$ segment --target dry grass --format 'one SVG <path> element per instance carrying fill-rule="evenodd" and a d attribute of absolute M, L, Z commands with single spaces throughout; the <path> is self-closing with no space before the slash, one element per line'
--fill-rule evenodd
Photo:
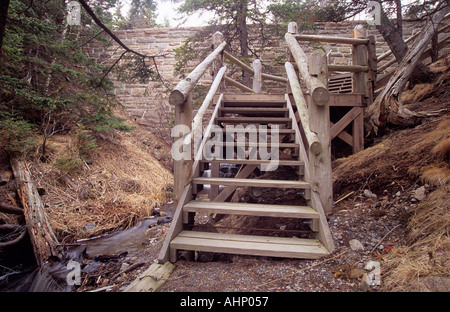
<path fill-rule="evenodd" d="M 133 137 L 125 133 L 115 133 L 113 140 L 97 140 L 100 149 L 91 155 L 89 164 L 83 163 L 82 173 L 72 174 L 56 169 L 53 165 L 56 159 L 61 155 L 66 154 L 74 149 L 71 136 L 56 136 L 51 139 L 49 146 L 52 152 L 50 159 L 47 163 L 38 163 L 34 165 L 33 172 L 37 179 L 39 186 L 47 190 L 44 198 L 49 219 L 54 230 L 60 241 L 66 242 L 102 234 L 121 228 L 127 228 L 143 218 L 151 215 L 153 208 L 168 202 L 173 182 L 172 174 L 155 159 L 147 148 Z"/>
<path fill-rule="evenodd" d="M 427 185 L 427 190 L 431 192 L 423 202 L 415 208 L 406 224 L 406 235 L 402 244 L 383 257 L 383 291 L 430 291 L 429 286 L 425 283 L 423 278 L 429 276 L 450 277 L 450 211 L 450 119 L 448 115 L 439 117 L 413 129 L 407 129 L 390 136 L 378 144 L 359 153 L 336 162 L 334 171 L 335 187 L 347 191 L 353 183 L 357 188 L 363 185 L 378 193 L 386 189 L 394 193 L 398 190 L 393 188 L 393 182 L 405 189 L 409 189 L 415 185 L 422 184 Z"/>
<path fill-rule="evenodd" d="M 390 253 L 386 259 L 387 272 L 384 278 L 385 282 L 384 289 L 390 291 L 429 291 L 422 278 L 429 276 L 450 277 L 450 239 L 449 235 L 450 225 L 450 188 L 447 184 L 447 186 L 440 188 L 430 194 L 428 200 L 424 202 L 416 208 L 407 228 L 408 232 L 407 238 L 408 246 L 397 248 Z"/>

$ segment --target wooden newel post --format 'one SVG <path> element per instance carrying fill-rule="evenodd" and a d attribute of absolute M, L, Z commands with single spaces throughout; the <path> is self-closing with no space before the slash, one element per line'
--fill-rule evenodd
<path fill-rule="evenodd" d="M 256 94 L 261 93 L 262 85 L 262 65 L 260 60 L 258 59 L 257 59 L 252 63 L 253 71 L 254 69 L 253 84 L 253 89 Z"/>
<path fill-rule="evenodd" d="M 330 124 L 329 102 L 316 103 L 313 96 L 308 96 L 309 101 L 308 106 L 310 125 L 310 129 L 317 134 L 322 146 L 322 150 L 319 154 L 315 154 L 309 151 L 309 163 L 312 186 L 312 190 L 319 193 L 323 208 L 325 212 L 330 212 L 332 207 L 332 193 L 333 195 L 332 182 L 331 153 Z M 308 69 L 312 78 L 320 81 L 326 87 L 328 74 L 327 69 L 327 59 L 324 50 L 316 50 L 308 59 Z"/>
<path fill-rule="evenodd" d="M 213 65 L 212 63 L 213 69 L 213 78 L 215 78 L 220 70 L 223 66 L 223 60 L 224 56 L 222 51 L 214 60 Z M 224 35 L 220 32 L 216 31 L 218 32 L 214 33 L 212 37 L 213 47 L 214 50 L 218 48 L 224 41 Z M 224 80 L 222 80 L 219 86 L 218 91 L 220 93 L 224 91 L 225 87 Z"/>
<path fill-rule="evenodd" d="M 190 182 L 190 178 L 192 167 L 193 162 L 192 155 L 191 146 L 190 144 L 187 146 L 183 146 L 182 149 L 189 149 L 189 159 L 174 160 L 174 185 L 175 203 L 175 207 L 176 207 L 183 191 L 185 186 Z M 181 104 L 175 106 L 175 125 L 186 125 L 191 131 L 192 125 L 192 95 L 190 91 L 187 95 L 186 100 Z M 175 141 L 181 139 L 181 135 L 177 137 L 173 137 Z"/>
<path fill-rule="evenodd" d="M 367 73 L 362 71 L 360 72 L 354 72 L 353 74 L 352 85 L 353 93 L 363 93 L 366 99 L 368 96 L 368 88 Z M 352 45 L 352 65 L 357 65 L 368 66 L 368 60 L 367 49 L 365 45 L 358 44 L 360 45 Z M 353 31 L 353 37 L 359 39 L 363 39 L 367 38 L 367 32 L 365 28 L 361 25 L 357 25 Z"/>

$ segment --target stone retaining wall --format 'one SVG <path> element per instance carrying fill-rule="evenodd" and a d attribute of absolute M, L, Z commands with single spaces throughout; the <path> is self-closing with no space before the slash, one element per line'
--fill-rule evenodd
<path fill-rule="evenodd" d="M 158 68 L 164 80 L 173 86 L 179 81 L 179 77 L 173 77 L 173 70 L 176 63 L 174 49 L 181 46 L 187 38 L 199 32 L 202 28 L 191 27 L 174 29 L 170 28 L 139 29 L 116 31 L 115 34 L 130 48 L 147 55 L 164 55 L 164 57 L 157 57 Z M 170 111 L 168 100 L 169 89 L 160 82 L 151 82 L 147 84 L 127 84 L 110 77 L 114 80 L 116 94 L 125 106 L 128 114 L 141 124 L 149 126 L 161 123 L 161 115 Z M 283 38 L 275 36 L 262 46 L 258 41 L 253 44 L 253 49 L 260 52 L 260 59 L 263 65 L 263 72 L 284 76 L 284 63 L 286 59 L 286 45 Z M 351 37 L 354 27 L 362 22 L 347 21 L 338 23 L 324 22 L 315 24 L 314 30 L 305 31 L 302 33 L 346 37 Z M 351 46 L 332 44 L 325 46 L 318 43 L 302 43 L 306 53 L 320 46 L 331 50 L 330 63 L 346 65 L 351 64 Z M 92 44 L 87 47 L 89 53 L 105 64 L 112 64 L 124 51 L 115 44 L 106 49 L 100 44 Z M 376 54 L 380 55 L 390 49 L 373 26 L 368 29 L 368 35 L 376 35 Z M 263 81 L 263 92 L 275 93 L 284 92 L 285 88 L 281 83 Z M 407 38 L 420 29 L 420 27 L 412 27 L 405 21 L 404 26 L 404 38 Z M 213 79 L 208 72 L 202 79 L 202 83 L 209 84 Z M 206 49 L 212 44 L 209 36 L 201 45 Z M 160 108 L 164 105 L 165 109 Z"/>

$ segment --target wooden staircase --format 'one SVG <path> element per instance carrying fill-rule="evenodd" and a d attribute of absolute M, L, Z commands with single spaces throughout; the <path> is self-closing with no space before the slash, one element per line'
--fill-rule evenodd
<path fill-rule="evenodd" d="M 317 203 L 312 204 L 311 184 L 304 180 L 305 164 L 299 154 L 301 141 L 298 136 L 300 132 L 296 122 L 294 109 L 284 95 L 224 95 L 219 98 L 209 123 L 220 127 L 225 130 L 227 126 L 241 124 L 243 128 L 233 128 L 233 133 L 227 132 L 224 137 L 228 136 L 227 141 L 221 140 L 215 143 L 216 148 L 243 148 L 247 158 L 238 160 L 235 152 L 232 159 L 197 159 L 198 169 L 195 169 L 191 184 L 187 186 L 179 204 L 181 215 L 177 216 L 183 220 L 177 234 L 168 242 L 169 260 L 174 263 L 177 259 L 180 251 L 191 251 L 281 257 L 316 259 L 329 254 L 334 249 L 323 209 L 317 210 Z M 310 227 L 311 238 L 305 239 L 282 233 L 286 237 L 243 234 L 227 234 L 225 229 L 218 228 L 216 232 L 192 230 L 196 213 L 212 215 L 237 215 L 253 217 L 266 217 L 295 219 L 299 222 L 307 221 Z M 298 196 L 306 201 L 307 205 L 264 204 L 227 202 L 235 190 L 244 187 L 271 189 L 298 189 Z M 288 155 L 277 161 L 278 168 L 286 166 L 297 173 L 297 180 L 283 180 L 251 178 L 256 168 L 261 169 L 261 165 L 271 164 L 272 159 L 260 159 L 257 152 L 261 147 L 273 149 L 277 147 L 279 153 L 289 149 Z M 260 126 L 279 127 L 278 142 L 248 142 L 251 134 L 259 134 Z M 218 169 L 221 163 L 240 165 L 240 170 L 234 178 L 220 177 Z M 205 192 L 204 186 L 209 187 L 209 199 L 196 198 L 197 194 Z M 246 133 L 246 142 L 237 142 L 237 136 Z M 211 168 L 211 176 L 204 178 L 203 173 L 207 168 Z M 211 133 L 205 133 L 204 138 L 209 137 Z M 283 231 L 277 230 L 277 236 Z M 219 185 L 223 190 L 218 192 Z M 234 136 L 232 141 L 229 136 Z M 252 159 L 247 155 L 253 155 Z"/>
<path fill-rule="evenodd" d="M 185 255 L 194 252 L 205 252 L 280 257 L 316 259 L 332 253 L 335 249 L 325 213 L 330 212 L 332 204 L 331 147 L 329 108 L 330 97 L 326 79 L 327 66 L 325 53 L 317 49 L 309 61 L 298 43 L 294 30 L 290 27 L 285 37 L 290 53 L 288 59 L 295 60 L 297 70 L 289 60 L 285 64 L 287 78 L 262 73 L 259 60 L 255 61 L 252 68 L 224 51 L 226 44 L 219 31 L 213 35 L 214 51 L 201 62 L 186 78 L 179 82 L 170 94 L 169 101 L 175 108 L 175 126 L 172 132 L 175 140 L 172 150 L 174 161 L 174 189 L 176 205 L 172 223 L 161 248 L 158 263 L 176 262 L 181 254 Z M 202 104 L 193 118 L 192 112 L 192 90 L 211 65 L 215 78 Z M 244 85 L 225 75 L 227 67 L 223 65 L 223 57 L 253 75 L 253 88 Z M 230 202 L 231 198 L 238 188 L 244 191 L 256 191 L 260 194 L 279 194 L 266 196 L 263 202 Z M 287 94 L 261 94 L 261 78 L 276 81 L 287 84 Z M 228 215 L 234 226 L 225 223 L 199 224 L 196 220 L 196 215 Z M 239 226 L 234 220 L 243 216 L 249 221 L 271 220 L 277 222 L 265 222 L 263 227 Z M 234 177 L 220 175 L 221 164 L 240 166 Z M 214 108 L 203 132 L 203 116 L 213 102 Z M 225 93 L 225 82 L 230 86 L 240 89 L 247 93 Z M 280 227 L 277 220 L 281 220 L 293 228 Z M 299 74 L 306 86 L 306 95 L 300 85 Z M 291 201 L 282 201 L 288 193 Z"/>

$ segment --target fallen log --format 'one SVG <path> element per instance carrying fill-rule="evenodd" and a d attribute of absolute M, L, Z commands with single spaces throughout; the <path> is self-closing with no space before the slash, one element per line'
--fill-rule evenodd
<path fill-rule="evenodd" d="M 36 187 L 33 183 L 31 174 L 25 162 L 22 158 L 14 157 L 11 161 L 11 165 L 17 184 L 19 197 L 21 201 L 27 228 L 33 248 L 36 259 L 39 265 L 44 264 L 46 260 L 53 256 L 58 257 L 59 253 L 58 251 L 59 243 L 52 229 L 49 221 L 46 215 L 42 201 L 38 191 Z"/>

